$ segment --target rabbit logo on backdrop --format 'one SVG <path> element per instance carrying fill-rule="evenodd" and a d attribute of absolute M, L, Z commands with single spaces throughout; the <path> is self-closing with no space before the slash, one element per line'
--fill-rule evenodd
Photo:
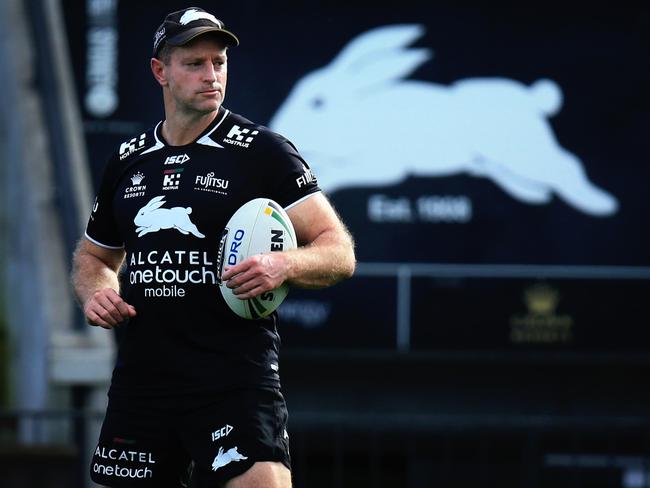
<path fill-rule="evenodd" d="M 322 188 L 330 192 L 349 187 L 381 187 L 399 183 L 408 176 L 439 177 L 462 173 L 490 179 L 511 197 L 528 204 L 547 204 L 555 196 L 579 211 L 595 216 L 607 216 L 618 212 L 617 198 L 590 181 L 579 158 L 560 146 L 547 119 L 558 112 L 562 105 L 562 92 L 556 83 L 548 79 L 537 80 L 529 86 L 508 78 L 469 78 L 445 85 L 405 78 L 433 56 L 430 49 L 407 47 L 424 33 L 423 26 L 406 24 L 379 27 L 361 34 L 348 43 L 330 63 L 300 79 L 270 122 L 271 128 L 291 137 L 314 170 Z"/>

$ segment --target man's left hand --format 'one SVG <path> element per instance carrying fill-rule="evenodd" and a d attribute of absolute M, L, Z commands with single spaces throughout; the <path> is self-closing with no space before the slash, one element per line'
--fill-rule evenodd
<path fill-rule="evenodd" d="M 258 296 L 266 292 L 277 288 L 282 285 L 288 276 L 289 261 L 283 252 L 271 252 L 273 253 L 260 254 L 249 257 L 240 263 L 231 267 L 227 267 L 221 278 L 238 298 L 243 300 Z"/>

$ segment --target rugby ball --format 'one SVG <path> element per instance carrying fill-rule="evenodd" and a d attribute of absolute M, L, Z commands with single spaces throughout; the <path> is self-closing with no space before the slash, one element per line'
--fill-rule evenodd
<path fill-rule="evenodd" d="M 232 215 L 223 232 L 218 249 L 217 265 L 218 275 L 220 279 L 225 266 L 231 267 L 256 254 L 293 249 L 297 247 L 296 235 L 290 219 L 282 207 L 273 200 L 266 198 L 256 198 L 244 204 Z M 239 299 L 227 285 L 219 279 L 220 291 L 226 303 L 235 314 L 246 319 L 256 319 L 268 316 L 282 303 L 288 293 L 288 285 L 284 284 L 273 290 L 253 298 L 245 300 Z"/>

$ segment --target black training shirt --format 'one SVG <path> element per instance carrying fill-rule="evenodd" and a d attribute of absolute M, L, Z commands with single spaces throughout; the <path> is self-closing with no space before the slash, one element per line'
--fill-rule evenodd
<path fill-rule="evenodd" d="M 221 107 L 214 122 L 192 143 L 182 146 L 168 146 L 161 134 L 162 123 L 121 145 L 118 152 L 110 158 L 86 230 L 86 237 L 98 246 L 126 250 L 125 264 L 120 274 L 123 298 L 136 308 L 137 315 L 121 326 L 119 356 L 113 375 L 111 393 L 169 394 L 226 389 L 245 386 L 279 386 L 278 365 L 279 340 L 276 314 L 260 320 L 242 320 L 229 309 L 222 298 L 217 280 L 216 259 L 220 237 L 229 217 L 242 205 L 253 198 L 264 197 L 273 199 L 286 209 L 320 190 L 308 166 L 291 143 L 281 136 Z"/>

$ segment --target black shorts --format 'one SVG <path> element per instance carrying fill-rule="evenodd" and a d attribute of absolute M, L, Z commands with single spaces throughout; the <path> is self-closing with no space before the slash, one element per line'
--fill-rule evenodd
<path fill-rule="evenodd" d="M 194 407 L 166 407 L 161 400 L 111 397 L 109 403 L 98 443 L 90 465 L 91 478 L 96 483 L 111 487 L 136 487 L 179 488 L 184 485 L 191 470 L 192 487 L 216 487 L 243 473 L 258 461 L 281 462 L 290 469 L 289 443 L 287 429 L 287 411 L 285 401 L 279 389 L 245 389 L 226 392 L 209 401 L 205 400 Z"/>

